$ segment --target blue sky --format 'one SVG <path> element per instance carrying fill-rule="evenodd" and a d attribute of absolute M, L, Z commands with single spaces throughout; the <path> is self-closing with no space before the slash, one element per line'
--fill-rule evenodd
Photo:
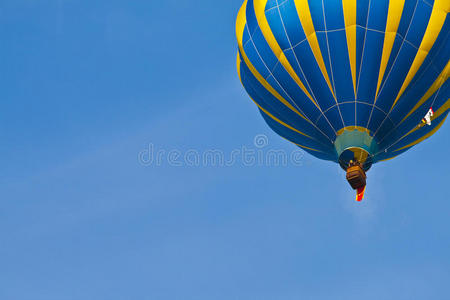
<path fill-rule="evenodd" d="M 337 165 L 304 155 L 301 163 L 284 166 L 247 166 L 238 160 L 229 167 L 205 165 L 176 167 L 165 161 L 158 165 L 143 165 L 137 157 L 151 144 L 157 149 L 185 153 L 191 149 L 203 154 L 209 149 L 217 149 L 226 154 L 243 147 L 254 149 L 254 136 L 266 135 L 269 143 L 264 150 L 275 149 L 290 153 L 297 148 L 272 133 L 240 85 L 235 69 L 236 51 L 234 20 L 241 1 L 196 1 L 174 0 L 157 1 L 3 0 L 0 4 L 0 127 L 0 299 L 14 300 L 237 299 L 448 299 L 450 295 L 450 218 L 449 167 L 450 127 L 448 123 L 433 137 L 395 160 L 375 165 L 370 173 L 366 200 L 360 204 L 354 202 L 354 194 L 345 181 L 345 175 Z"/>

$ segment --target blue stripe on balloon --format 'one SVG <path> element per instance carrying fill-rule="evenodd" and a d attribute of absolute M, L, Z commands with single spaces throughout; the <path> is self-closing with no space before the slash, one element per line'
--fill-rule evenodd
<path fill-rule="evenodd" d="M 336 139 L 336 133 L 328 122 L 328 120 L 323 117 L 325 116 L 321 116 L 316 123 L 316 124 L 327 136 L 331 137 L 332 141 Z"/>
<path fill-rule="evenodd" d="M 285 27 L 281 19 L 278 8 L 277 8 L 269 10 L 265 13 L 268 23 L 281 49 L 284 50 L 291 48 L 291 46 L 288 38 L 285 31 Z M 299 30 L 299 28 L 296 29 Z"/>
<path fill-rule="evenodd" d="M 397 34 L 393 45 L 386 69 L 380 87 L 384 87 L 383 86 L 387 79 L 394 62 L 396 59 L 403 41 L 399 34 Z"/>
<path fill-rule="evenodd" d="M 346 39 L 346 34 L 344 30 L 341 31 L 329 32 L 328 35 L 328 39 L 330 48 L 330 52 L 332 64 L 332 68 L 336 91 L 336 95 L 339 102 L 344 102 L 355 99 L 349 59 L 348 50 Z"/>
<path fill-rule="evenodd" d="M 372 0 L 371 2 L 370 0 L 370 5 L 368 21 L 368 26 L 366 26 L 370 29 L 376 30 L 384 32 L 386 28 L 386 24 L 388 13 L 389 5 L 389 1 L 383 0 Z"/>
<path fill-rule="evenodd" d="M 324 15 L 323 11 L 322 2 L 321 0 L 308 0 L 309 7 L 315 30 L 318 31 L 325 31 Z"/>
<path fill-rule="evenodd" d="M 418 0 L 406 0 L 404 4 L 403 10 L 401 18 L 397 32 L 402 38 L 404 38 L 412 21 L 412 17 L 416 12 L 416 7 L 418 3 Z"/>
<path fill-rule="evenodd" d="M 406 40 L 408 41 L 417 47 L 419 47 L 421 43 L 422 39 L 427 27 L 432 10 L 430 6 L 426 4 L 422 1 L 419 1 L 417 8 L 410 27 L 409 31 L 406 36 Z"/>
<path fill-rule="evenodd" d="M 320 112 L 310 99 L 306 96 L 300 88 L 282 66 L 279 63 L 275 68 L 273 72 L 274 75 L 283 87 L 284 90 L 289 94 L 291 99 L 295 102 L 297 106 L 301 108 L 305 115 L 311 120 L 316 119 L 320 114 Z"/>
<path fill-rule="evenodd" d="M 385 119 L 387 115 L 387 113 L 381 110 L 377 107 L 374 107 L 372 111 L 371 112 L 371 116 L 370 121 L 367 127 L 372 133 L 375 133 L 377 129 L 378 129 L 380 125 Z M 394 126 L 388 126 L 388 128 L 392 128 L 395 126 L 388 119 L 384 122 L 392 125 Z M 369 118 L 368 118 L 364 121 L 368 122 Z"/>
<path fill-rule="evenodd" d="M 266 4 L 265 11 L 267 11 L 272 9 L 277 6 L 278 6 L 278 0 L 268 0 Z"/>
<path fill-rule="evenodd" d="M 332 72 L 330 60 L 330 57 L 328 49 L 329 49 L 327 42 L 327 34 L 324 32 L 316 32 L 316 34 L 319 45 L 327 72 L 329 75 L 330 80 L 332 85 L 334 90 L 334 78 Z"/>
<path fill-rule="evenodd" d="M 383 113 L 379 110 L 374 109 L 372 117 L 373 118 L 373 122 L 372 124 L 372 119 L 369 125 L 369 128 L 372 128 L 372 131 L 378 131 L 375 136 L 375 137 L 378 141 L 382 139 L 385 135 L 392 131 L 395 127 L 395 123 L 394 125 L 389 119 L 385 118 L 385 114 L 381 117 L 378 116 L 382 114 Z M 383 120 L 381 126 L 377 125 L 381 123 L 379 120 Z"/>
<path fill-rule="evenodd" d="M 344 19 L 342 1 L 328 0 L 323 0 L 323 3 L 325 11 L 326 30 L 328 31 L 332 30 L 336 30 L 345 28 L 345 23 Z"/>
<path fill-rule="evenodd" d="M 383 50 L 384 34 L 377 32 L 372 31 L 368 31 L 366 35 L 366 39 L 365 43 L 364 54 L 362 61 L 361 72 L 359 75 L 358 92 L 357 96 L 358 100 L 363 102 L 370 103 L 374 103 L 377 85 L 378 76 L 380 67 L 380 63 Z"/>
<path fill-rule="evenodd" d="M 373 106 L 368 104 L 362 103 L 356 103 L 356 108 L 357 112 L 356 117 L 357 115 L 357 126 L 364 127 L 364 129 L 367 125 L 367 120 L 369 119 L 372 109 Z"/>
<path fill-rule="evenodd" d="M 338 131 L 346 126 L 343 122 L 340 111 L 338 110 L 338 106 L 335 106 L 325 112 L 325 115 L 330 122 L 332 124 L 336 131 Z"/>
<path fill-rule="evenodd" d="M 271 75 L 266 78 L 267 83 L 272 86 L 275 90 L 279 94 L 288 102 L 295 107 L 296 104 L 292 101 L 294 100 L 290 98 L 288 94 L 282 87 L 276 79 Z"/>
<path fill-rule="evenodd" d="M 242 41 L 242 44 L 245 45 L 249 42 L 250 38 L 250 35 L 248 30 L 246 29 L 248 28 L 244 29 Z"/>
<path fill-rule="evenodd" d="M 306 37 L 302 26 L 293 0 L 289 0 L 281 4 L 279 8 L 280 16 L 283 20 L 286 32 L 293 47 L 306 39 Z"/>
<path fill-rule="evenodd" d="M 267 66 L 269 70 L 272 70 L 279 62 L 278 58 L 275 55 L 266 40 L 261 31 L 259 27 L 258 27 L 253 35 L 253 40 L 257 50 L 258 54 Z"/>
<path fill-rule="evenodd" d="M 355 113 L 355 104 L 354 102 L 351 102 L 347 103 L 341 103 L 339 104 L 339 108 L 344 119 L 346 124 L 346 126 L 350 126 L 356 124 Z"/>
<path fill-rule="evenodd" d="M 301 82 L 305 83 L 305 87 L 311 95 L 311 89 L 309 89 L 308 85 L 306 85 L 307 80 L 301 68 L 300 70 L 300 66 L 297 62 L 297 59 L 295 53 L 293 52 L 295 51 L 290 49 L 285 52 L 285 55 L 289 62 L 294 62 L 291 65 L 299 78 Z M 307 43 L 307 41 L 303 42 L 306 43 Z M 299 47 L 299 45 L 296 46 Z"/>
<path fill-rule="evenodd" d="M 357 19 L 356 21 L 359 26 L 366 27 L 367 17 L 369 9 L 369 4 L 370 0 L 358 0 L 357 2 L 356 0 L 357 8 Z"/>
<path fill-rule="evenodd" d="M 259 27 L 258 24 L 254 9 L 254 0 L 248 0 L 246 8 L 246 23 L 250 33 L 252 35 L 255 30 Z"/>
<path fill-rule="evenodd" d="M 434 103 L 433 108 L 435 111 L 439 110 L 450 98 L 450 82 L 448 79 L 435 94 L 431 97 L 429 98 L 432 98 Z"/>
<path fill-rule="evenodd" d="M 428 5 L 428 6 L 433 7 L 435 1 L 433 0 L 419 0 L 422 2 Z"/>
<path fill-rule="evenodd" d="M 384 86 L 381 88 L 376 105 L 385 111 L 389 111 L 392 106 L 395 99 L 402 85 L 417 52 L 417 49 L 407 43 L 404 43 L 400 51 L 396 61 L 393 66 L 388 76 L 384 85 Z"/>
<path fill-rule="evenodd" d="M 355 73 L 356 79 L 356 83 L 358 86 L 359 80 L 361 67 L 363 50 L 364 48 L 364 43 L 366 30 L 365 29 L 358 26 L 356 29 L 356 75 Z"/>
<path fill-rule="evenodd" d="M 310 87 L 314 96 L 318 101 L 323 111 L 327 109 L 336 104 L 336 103 L 323 75 L 317 63 L 313 53 L 308 42 L 298 45 L 294 50 L 302 68 L 304 73 L 308 74 L 306 83 Z"/>
<path fill-rule="evenodd" d="M 249 42 L 243 46 L 243 49 L 248 58 L 253 66 L 257 69 L 261 76 L 265 78 L 269 76 L 270 74 L 269 70 L 267 69 L 264 61 L 263 61 L 258 53 L 256 48 L 252 41 Z M 271 61 L 273 65 L 278 61 L 276 60 L 275 62 Z"/>

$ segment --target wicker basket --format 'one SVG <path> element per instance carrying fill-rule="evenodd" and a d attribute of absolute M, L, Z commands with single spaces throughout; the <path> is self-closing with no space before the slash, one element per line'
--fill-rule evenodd
<path fill-rule="evenodd" d="M 353 165 L 355 166 L 350 166 L 347 170 L 347 175 L 346 177 L 349 183 L 352 187 L 354 190 L 364 187 L 366 184 L 366 175 L 363 169 L 358 165 Z"/>

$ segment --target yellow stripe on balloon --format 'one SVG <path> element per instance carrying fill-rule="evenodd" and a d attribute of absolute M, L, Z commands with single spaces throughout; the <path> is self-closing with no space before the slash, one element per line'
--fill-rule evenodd
<path fill-rule="evenodd" d="M 236 33 L 239 47 L 242 58 L 247 66 L 251 72 L 260 83 L 262 85 L 275 97 L 286 106 L 297 114 L 304 119 L 310 122 L 306 117 L 295 108 L 274 89 L 263 77 L 256 69 L 252 64 L 246 54 L 243 48 L 243 34 L 245 29 L 246 23 L 246 14 L 247 0 L 245 0 L 240 10 L 239 11 L 236 23 Z"/>
<path fill-rule="evenodd" d="M 301 145 L 290 140 L 285 137 L 284 137 L 280 135 L 280 137 L 291 143 L 303 148 L 313 151 L 321 153 L 324 153 L 325 155 L 325 152 L 312 148 L 302 145 Z"/>
<path fill-rule="evenodd" d="M 376 102 L 379 91 L 386 69 L 396 37 L 399 24 L 402 16 L 405 0 L 399 0 L 395 1 L 390 1 L 389 6 L 384 40 L 382 56 L 379 73 L 375 99 L 375 104 Z"/>
<path fill-rule="evenodd" d="M 444 69 L 429 89 L 425 94 L 414 107 L 400 123 L 404 122 L 409 116 L 413 113 L 424 103 L 443 85 L 450 76 L 450 61 L 449 61 Z"/>
<path fill-rule="evenodd" d="M 399 155 L 396 155 L 396 156 L 382 160 L 379 160 L 383 162 L 389 161 L 397 157 Z"/>
<path fill-rule="evenodd" d="M 395 105 L 404 92 L 418 71 L 428 54 L 436 40 L 443 27 L 447 14 L 450 9 L 450 0 L 436 0 L 434 3 L 433 8 L 424 36 L 420 45 L 418 51 L 409 71 L 397 96 L 393 104 L 392 109 Z"/>
<path fill-rule="evenodd" d="M 320 69 L 335 100 L 336 98 L 324 61 L 318 41 L 314 26 L 312 19 L 310 10 L 308 0 L 294 0 L 294 1 L 301 24 L 308 42 Z"/>
<path fill-rule="evenodd" d="M 265 7 L 268 0 L 254 0 L 254 8 L 258 24 L 265 39 L 273 52 L 281 64 L 297 84 L 309 99 L 313 102 L 316 107 L 320 109 L 320 108 L 316 101 L 312 97 L 308 91 L 303 83 L 295 72 L 278 43 L 268 23 L 265 13 Z"/>
<path fill-rule="evenodd" d="M 356 100 L 356 8 L 357 8 L 356 4 L 356 0 L 342 0 L 344 17 L 347 42 L 350 66 L 351 66 L 351 72 L 354 90 L 355 98 Z"/>
<path fill-rule="evenodd" d="M 324 153 L 325 155 L 325 152 L 312 148 L 302 145 L 301 145 L 290 140 L 285 137 L 281 136 L 281 138 L 285 139 L 285 140 L 302 148 L 303 148 L 313 151 L 321 153 Z"/>
<path fill-rule="evenodd" d="M 323 153 L 322 151 L 308 147 L 295 143 L 294 144 L 296 145 L 302 148 L 303 148 L 313 151 Z"/>
<path fill-rule="evenodd" d="M 238 51 L 237 56 L 237 70 L 239 78 L 240 81 L 243 86 L 241 75 L 241 70 L 240 66 L 241 62 L 240 56 Z"/>

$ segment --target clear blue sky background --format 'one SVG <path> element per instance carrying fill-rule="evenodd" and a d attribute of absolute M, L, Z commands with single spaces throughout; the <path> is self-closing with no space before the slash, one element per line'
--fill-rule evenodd
<path fill-rule="evenodd" d="M 291 152 L 296 148 L 271 132 L 240 85 L 235 68 L 236 50 L 234 22 L 241 0 L 211 1 L 166 0 L 162 1 L 76 0 L 1 0 L 0 8 L 0 299 L 11 300 L 238 299 L 435 299 L 450 299 L 450 216 L 449 169 L 450 127 L 448 123 L 432 138 L 395 160 L 375 165 L 369 174 L 369 185 L 365 202 L 358 204 L 337 165 L 305 156 L 302 166 L 275 167 L 259 166 L 247 167 L 238 162 L 230 167 L 204 167 L 142 166 L 137 155 L 152 142 L 158 149 L 199 150 L 220 149 L 226 153 L 243 146 L 252 147 L 255 134 L 266 134 L 269 139 L 269 148 Z"/>

